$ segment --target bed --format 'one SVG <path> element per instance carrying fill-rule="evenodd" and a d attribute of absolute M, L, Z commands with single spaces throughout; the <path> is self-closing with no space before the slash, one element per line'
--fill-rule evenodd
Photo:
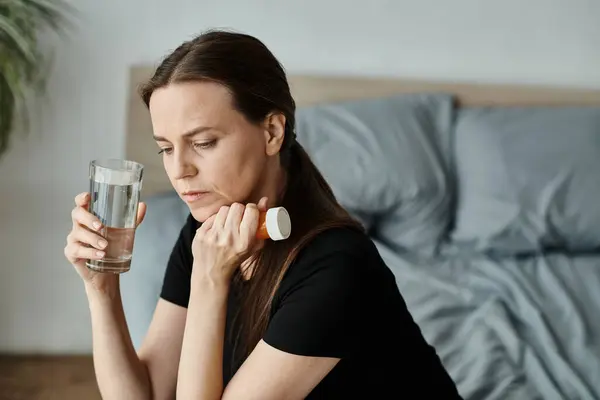
<path fill-rule="evenodd" d="M 341 203 L 367 227 L 380 252 L 397 278 L 397 283 L 426 339 L 434 346 L 465 399 L 600 399 L 600 206 L 600 91 L 577 89 L 412 81 L 397 79 L 292 75 L 289 82 L 298 107 L 297 136 L 332 186 Z M 143 197 L 148 203 L 148 216 L 137 232 L 131 271 L 123 276 L 122 287 L 125 310 L 135 345 L 139 347 L 157 301 L 168 254 L 187 215 L 186 207 L 173 193 L 150 135 L 152 131 L 147 111 L 134 90 L 153 70 L 145 65 L 131 68 L 125 157 L 145 164 Z"/>

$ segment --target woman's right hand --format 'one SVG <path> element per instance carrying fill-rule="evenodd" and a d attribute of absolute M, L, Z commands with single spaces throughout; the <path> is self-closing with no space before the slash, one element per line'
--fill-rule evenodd
<path fill-rule="evenodd" d="M 64 253 L 68 261 L 73 265 L 85 284 L 90 286 L 97 290 L 104 291 L 108 289 L 108 285 L 116 284 L 118 275 L 109 273 L 100 273 L 89 269 L 86 265 L 86 259 L 98 260 L 104 258 L 104 250 L 107 244 L 106 239 L 101 235 L 102 227 L 99 219 L 87 210 L 90 199 L 90 195 L 87 191 L 75 197 L 75 207 L 71 213 L 73 224 L 72 230 L 67 237 L 67 243 L 64 250 Z M 136 226 L 140 224 L 145 216 L 146 208 L 145 203 L 140 203 L 138 209 L 137 222 Z"/>

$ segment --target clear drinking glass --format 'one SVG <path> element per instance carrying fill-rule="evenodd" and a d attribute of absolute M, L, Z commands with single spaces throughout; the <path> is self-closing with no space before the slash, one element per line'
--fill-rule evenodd
<path fill-rule="evenodd" d="M 100 272 L 122 273 L 129 271 L 130 267 L 135 234 L 138 206 L 142 184 L 143 165 L 132 161 L 113 159 L 91 161 L 89 169 L 91 198 L 88 210 L 100 219 L 103 225 L 100 233 L 109 243 L 105 249 L 105 257 L 101 260 L 87 260 L 86 264 L 88 268 Z"/>

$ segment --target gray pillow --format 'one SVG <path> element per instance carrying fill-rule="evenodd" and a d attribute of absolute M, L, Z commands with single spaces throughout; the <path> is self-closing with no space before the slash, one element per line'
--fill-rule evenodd
<path fill-rule="evenodd" d="M 298 139 L 303 145 L 332 188 L 339 202 L 379 238 L 396 249 L 432 255 L 447 230 L 451 195 L 448 185 L 446 164 L 442 154 L 449 154 L 449 140 L 454 108 L 452 95 L 443 94 L 411 94 L 383 98 L 338 102 L 300 108 L 297 113 L 297 129 Z"/>
<path fill-rule="evenodd" d="M 508 253 L 538 252 L 544 249 L 553 248 L 582 251 L 598 248 L 600 239 L 600 108 L 476 108 L 462 111 L 459 115 L 456 128 L 455 155 L 458 180 L 458 205 L 455 230 L 452 235 L 454 241 L 477 249 Z"/>
<path fill-rule="evenodd" d="M 136 230 L 131 268 L 129 272 L 122 274 L 121 281 L 121 289 L 125 314 L 134 345 L 138 348 L 146 334 L 159 297 L 168 260 L 173 247 L 189 213 L 189 209 L 174 191 L 144 199 L 147 205 L 147 213 L 143 222 Z"/>

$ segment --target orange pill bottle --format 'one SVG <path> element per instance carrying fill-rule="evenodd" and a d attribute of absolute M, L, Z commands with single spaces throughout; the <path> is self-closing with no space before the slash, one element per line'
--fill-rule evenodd
<path fill-rule="evenodd" d="M 270 209 L 265 212 L 260 212 L 259 221 L 256 237 L 263 240 L 270 239 L 275 241 L 287 239 L 290 235 L 291 231 L 291 222 L 290 217 L 287 211 L 284 207 L 276 207 Z"/>

